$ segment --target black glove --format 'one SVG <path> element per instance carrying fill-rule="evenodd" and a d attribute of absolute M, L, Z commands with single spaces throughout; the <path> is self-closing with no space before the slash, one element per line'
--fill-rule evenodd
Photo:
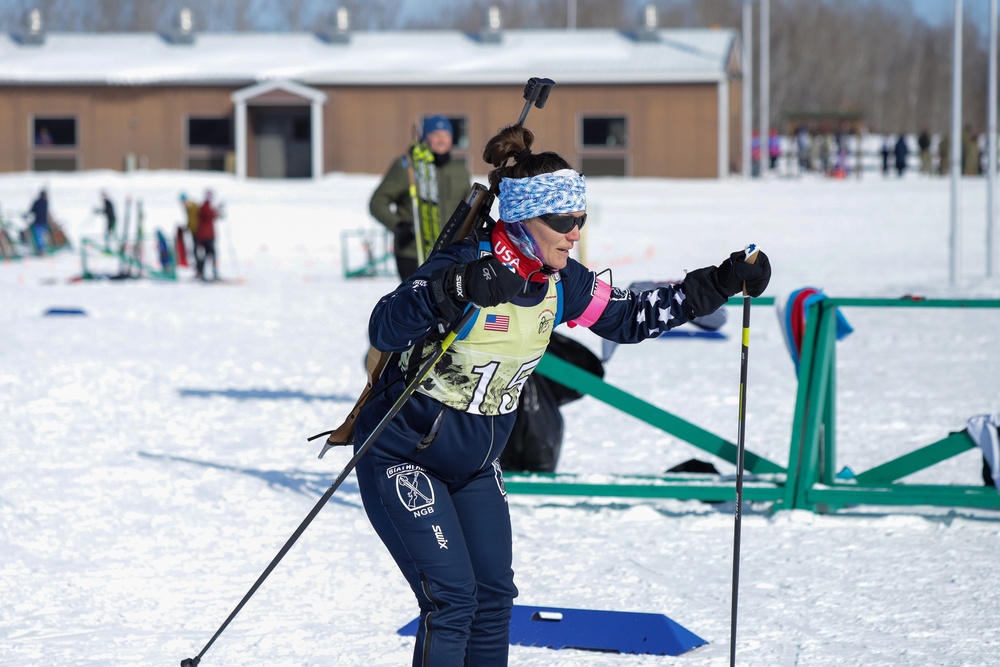
<path fill-rule="evenodd" d="M 706 267 L 689 272 L 682 283 L 683 290 L 686 298 L 684 304 L 689 317 L 705 316 L 712 313 L 725 304 L 729 297 L 742 292 L 745 283 L 749 296 L 760 296 L 768 284 L 771 272 L 769 260 L 763 252 L 758 251 L 754 264 L 746 263 L 743 251 L 736 251 L 718 267 Z"/>
<path fill-rule="evenodd" d="M 413 224 L 411 222 L 401 221 L 395 225 L 394 232 L 394 248 L 398 250 L 410 245 L 415 239 Z"/>
<path fill-rule="evenodd" d="M 489 255 L 467 264 L 452 264 L 433 273 L 430 278 L 430 283 L 432 296 L 442 314 L 447 319 L 453 319 L 465 304 L 472 303 L 480 307 L 490 307 L 508 302 L 522 290 L 525 280 L 514 271 L 503 264 L 493 256 Z"/>
<path fill-rule="evenodd" d="M 738 251 L 733 253 L 719 265 L 716 271 L 716 277 L 717 287 L 722 295 L 731 296 L 741 293 L 745 286 L 747 294 L 752 297 L 758 297 L 764 292 L 771 276 L 771 270 L 769 260 L 764 252 L 758 250 L 753 264 L 747 263 L 744 251 Z"/>

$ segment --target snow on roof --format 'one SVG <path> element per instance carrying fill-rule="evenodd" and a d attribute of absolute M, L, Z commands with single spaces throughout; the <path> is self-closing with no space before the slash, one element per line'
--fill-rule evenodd
<path fill-rule="evenodd" d="M 639 40 L 633 35 L 609 29 L 574 30 L 504 30 L 497 44 L 457 31 L 371 31 L 351 33 L 346 43 L 328 42 L 311 33 L 198 33 L 192 44 L 174 44 L 154 33 L 48 33 L 42 45 L 22 44 L 8 36 L 0 38 L 0 85 L 154 85 L 158 84 L 239 85 L 284 78 L 311 85 L 362 85 L 521 84 L 527 76 L 546 76 L 563 84 L 699 82 L 724 80 L 736 32 L 728 29 L 658 29 L 656 41 Z"/>

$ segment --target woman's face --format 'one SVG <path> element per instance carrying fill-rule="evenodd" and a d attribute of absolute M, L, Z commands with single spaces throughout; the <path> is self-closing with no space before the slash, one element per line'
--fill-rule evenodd
<path fill-rule="evenodd" d="M 561 233 L 551 228 L 539 218 L 535 217 L 525 221 L 526 228 L 533 237 L 542 253 L 542 258 L 543 263 L 557 270 L 565 268 L 575 243 L 581 239 L 580 225 L 574 225 L 568 233 Z M 567 214 L 576 218 L 583 218 L 586 211 L 579 211 Z"/>

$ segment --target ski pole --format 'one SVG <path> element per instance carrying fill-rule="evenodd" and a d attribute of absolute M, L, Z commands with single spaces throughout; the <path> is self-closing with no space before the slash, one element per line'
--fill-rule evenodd
<path fill-rule="evenodd" d="M 338 476 L 265 569 L 242 599 L 197 656 L 181 660 L 180 667 L 197 667 L 204 655 L 262 584 L 345 480 L 361 459 L 408 400 L 425 377 L 457 338 L 466 325 L 474 318 L 479 309 L 475 305 L 471 305 L 437 349 L 424 363 L 372 432 L 365 440 Z"/>
<path fill-rule="evenodd" d="M 741 362 L 739 397 L 739 415 L 735 515 L 732 587 L 731 630 L 730 645 L 730 666 L 735 667 L 738 599 L 740 566 L 740 554 L 744 463 L 745 445 L 746 393 L 748 366 L 751 297 L 747 293 L 744 283 L 743 296 Z M 751 243 L 744 251 L 746 262 L 751 264 L 755 262 L 758 248 Z"/>

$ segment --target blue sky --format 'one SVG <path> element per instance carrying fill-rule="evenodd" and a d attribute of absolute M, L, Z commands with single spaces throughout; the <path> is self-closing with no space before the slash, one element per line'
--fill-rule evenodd
<path fill-rule="evenodd" d="M 911 0 L 915 12 L 930 22 L 935 25 L 950 24 L 954 13 L 954 0 Z M 988 22 L 990 0 L 963 0 L 963 8 L 965 16 L 973 18 L 980 22 L 985 26 Z"/>

